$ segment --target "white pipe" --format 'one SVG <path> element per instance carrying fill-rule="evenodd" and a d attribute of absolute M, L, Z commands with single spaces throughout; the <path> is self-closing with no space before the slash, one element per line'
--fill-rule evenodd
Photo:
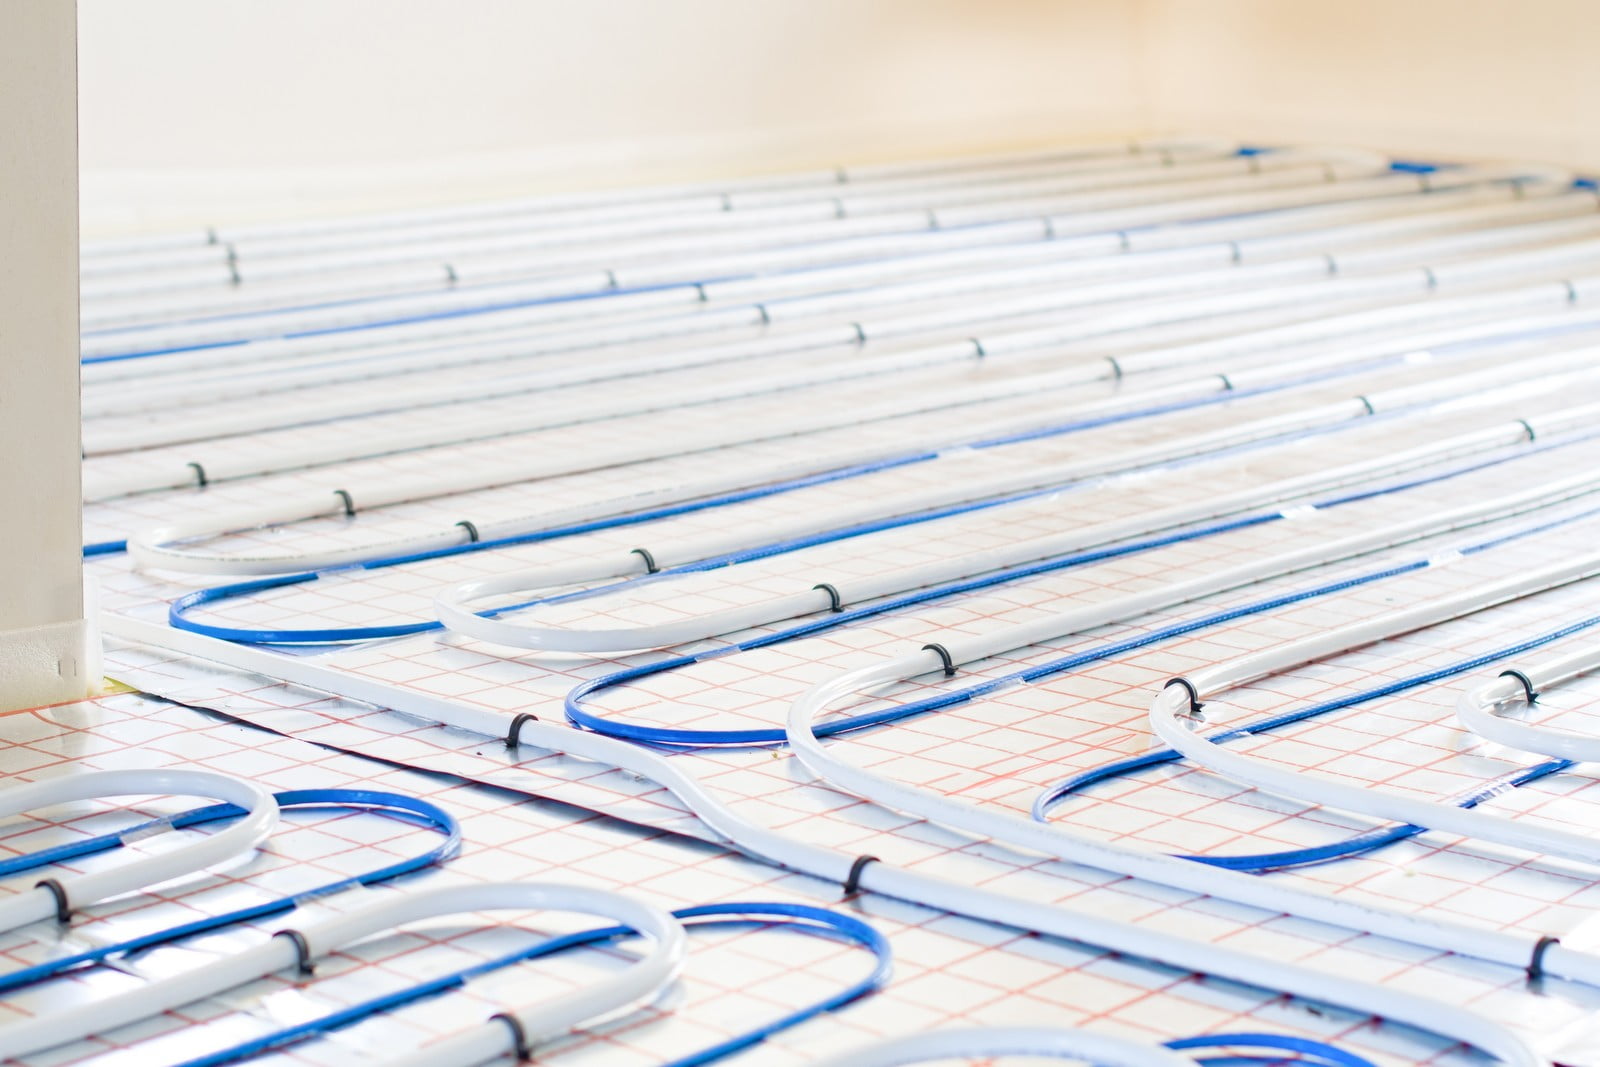
<path fill-rule="evenodd" d="M 669 913 L 622 895 L 588 886 L 531 883 L 487 883 L 387 895 L 376 902 L 298 930 L 307 950 L 303 961 L 293 938 L 276 935 L 253 947 L 165 978 L 148 981 L 135 989 L 96 998 L 91 1009 L 52 1013 L 0 1025 L 0 1059 L 11 1060 L 129 1025 L 323 956 L 361 940 L 426 918 L 499 909 L 546 909 L 601 916 L 633 928 L 649 939 L 644 958 L 580 991 L 510 1012 L 531 1042 L 547 1040 L 585 1022 L 653 996 L 675 978 L 685 956 L 685 931 Z M 432 1067 L 466 1067 L 498 1058 L 515 1048 L 510 1026 L 492 1019 L 414 1052 L 387 1060 L 391 1064 L 426 1064 Z"/>
<path fill-rule="evenodd" d="M 1242 233 L 1293 223 L 1305 213 L 1357 207 L 1372 210 L 1386 197 L 1398 204 L 1451 196 L 1410 175 L 1395 175 L 1360 183 L 1342 183 L 1289 197 L 1277 193 L 1211 199 L 1201 204 L 1105 214 L 1023 219 L 1002 227 L 994 240 L 1043 239 L 1090 242 L 1098 248 L 1156 249 L 1191 243 L 1222 223 Z M 144 330 L 130 336 L 135 346 L 144 349 L 254 337 L 248 344 L 193 353 L 170 353 L 157 359 L 91 364 L 84 368 L 86 381 L 205 371 L 238 364 L 253 364 L 310 348 L 321 352 L 358 351 L 391 341 L 448 337 L 456 344 L 469 335 L 497 333 L 521 323 L 571 316 L 575 309 L 564 304 L 506 308 L 487 314 L 427 320 L 425 312 L 462 311 L 462 293 L 421 300 L 407 299 L 405 315 L 423 314 L 423 319 L 343 333 L 296 338 L 281 336 L 283 330 L 311 328 L 305 321 L 291 328 L 273 316 L 262 336 L 239 322 L 183 325 L 175 334 Z M 333 308 L 313 324 L 322 330 L 394 318 L 384 307 Z M 588 268 L 599 271 L 594 287 L 617 284 L 618 261 L 612 251 L 587 249 Z M 830 262 L 839 254 L 840 242 L 809 243 L 780 255 L 811 257 L 801 262 Z M 93 336 L 84 338 L 84 355 L 95 356 L 127 350 L 128 341 Z M 678 259 L 715 253 L 701 242 L 691 250 L 670 245 L 637 254 Z M 676 302 L 673 294 L 632 294 L 626 300 L 656 304 Z M 988 229 L 942 231 L 933 236 L 941 246 L 963 233 L 985 236 Z M 1482 180 L 1455 179 L 1460 190 L 1482 189 Z M 542 283 L 537 291 L 551 296 L 571 288 Z M 757 242 L 748 249 L 771 255 L 772 244 Z M 495 305 L 509 298 L 498 292 L 483 297 Z M 1240 211 L 1254 216 L 1242 222 L 1229 218 Z M 570 263 L 566 269 L 579 269 L 586 264 Z"/>
<path fill-rule="evenodd" d="M 752 287 L 785 283 L 789 290 L 806 291 L 813 276 L 844 270 L 847 278 L 872 277 L 899 264 L 902 271 L 930 263 L 938 273 L 965 269 L 960 257 L 986 252 L 997 257 L 1013 249 L 1043 249 L 1062 257 L 1151 252 L 1275 236 L 1286 238 L 1307 230 L 1380 219 L 1397 221 L 1500 203 L 1522 186 L 1469 185 L 1454 191 L 1418 192 L 1258 213 L 1246 216 L 1072 237 L 1055 235 L 1039 220 L 889 239 L 876 238 L 759 250 L 733 257 L 709 258 L 680 252 L 653 265 L 630 267 L 615 263 L 588 275 L 551 277 L 529 286 L 501 287 L 482 296 L 503 302 L 575 292 L 655 286 L 758 272 L 762 278 L 703 284 L 706 294 L 751 295 Z M 574 305 L 508 308 L 470 323 L 421 320 L 355 334 L 335 334 L 288 340 L 256 340 L 248 348 L 271 367 L 271 378 L 251 373 L 259 388 L 282 381 L 291 364 L 347 352 L 338 365 L 347 366 L 358 353 L 364 366 L 390 350 L 398 353 L 434 338 L 447 338 L 458 348 L 464 334 L 509 336 L 560 318 L 581 318 L 596 309 Z M 167 384 L 169 390 L 197 376 L 207 381 L 237 375 L 230 365 L 218 366 L 203 356 L 170 356 L 127 364 L 90 364 L 83 369 L 86 384 L 129 378 L 158 379 L 171 376 L 166 367 L 183 373 L 185 381 Z M 612 296 L 605 301 L 608 316 L 633 307 L 636 313 L 678 306 L 682 296 L 672 290 Z M 1534 211 L 1548 204 L 1577 212 L 1593 209 L 1597 197 L 1590 191 L 1576 191 L 1511 202 Z M 404 297 L 388 304 L 397 316 L 450 309 L 435 298 Z M 136 401 L 119 388 L 118 398 Z M 686 294 L 698 300 L 700 287 Z M 333 368 L 325 362 L 318 368 L 325 373 Z"/>
<path fill-rule="evenodd" d="M 807 577 L 795 593 L 657 624 L 594 629 L 513 622 L 474 614 L 464 604 L 492 594 L 527 592 L 590 580 L 594 563 L 582 562 L 504 578 L 492 578 L 455 588 L 434 604 L 441 620 L 452 630 L 504 646 L 571 653 L 606 653 L 671 647 L 828 610 L 838 604 L 856 604 L 1196 523 L 1210 521 L 1262 507 L 1282 505 L 1306 495 L 1409 470 L 1456 456 L 1530 440 L 1528 423 L 1514 420 L 1479 430 L 1458 433 L 1424 445 L 1322 471 L 1264 482 L 1198 503 L 1150 509 L 1135 517 L 1093 524 L 944 560 L 862 576 L 840 577 L 825 573 Z M 1582 425 L 1600 412 L 1600 404 L 1593 403 L 1551 414 L 1565 427 Z M 590 601 L 626 590 L 626 586 L 585 597 Z M 635 557 L 629 569 L 643 568 L 643 559 Z M 1057 504 L 1071 510 L 1071 500 Z"/>
<path fill-rule="evenodd" d="M 941 670 L 944 661 L 930 651 L 847 672 L 814 686 L 793 705 L 785 728 L 795 755 L 825 783 L 846 794 L 953 829 L 1066 861 L 1266 910 L 1387 937 L 1438 950 L 1524 967 L 1531 954 L 1532 940 L 1442 921 L 1430 913 L 1412 914 L 1246 874 L 1080 835 L 1061 825 L 1038 823 L 992 806 L 980 806 L 892 780 L 839 754 L 843 744 L 824 746 L 816 736 L 814 722 L 826 709 L 906 679 Z M 1504 1030 L 1477 1012 L 1416 998 L 1392 987 L 1370 985 L 1371 1000 L 1394 997 L 1392 1004 L 1365 1009 L 1388 1019 L 1429 1019 L 1420 1026 L 1486 1047 L 1503 1041 Z M 1593 975 L 1600 959 L 1575 960 L 1563 957 L 1560 966 L 1580 968 Z M 944 644 L 956 662 L 970 661 L 951 641 Z M 1525 1049 L 1515 1056 L 1541 1061 Z M 1546 959 L 1561 946 L 1550 946 Z"/>
<path fill-rule="evenodd" d="M 1147 203 L 1091 211 L 1079 200 L 1024 201 L 998 209 L 911 213 L 858 220 L 840 220 L 826 235 L 831 239 L 1028 220 L 1057 237 L 1121 231 L 1133 227 L 1383 196 L 1402 196 L 1436 188 L 1460 188 L 1498 179 L 1471 171 L 1446 177 L 1400 174 L 1346 181 L 1320 181 L 1315 184 L 1247 192 L 1212 191 L 1212 195 Z M 818 241 L 822 236 L 814 222 L 784 227 L 630 243 L 633 256 L 711 255 Z M 264 334 L 242 328 L 240 320 L 182 324 L 163 330 L 137 330 L 124 339 L 119 333 L 86 337 L 82 346 L 86 358 L 127 352 L 130 341 L 140 349 L 185 347 L 276 336 L 276 323 Z M 575 245 L 538 248 L 551 272 L 604 269 L 617 261 L 619 251 L 590 235 L 574 237 Z M 227 348 L 167 355 L 134 363 L 156 362 L 168 373 L 196 366 L 214 366 L 257 360 L 255 343 Z M 373 323 L 372 309 L 356 305 L 334 307 L 319 319 L 318 329 L 333 329 Z M 477 315 L 472 322 L 452 321 L 450 333 L 456 335 L 497 328 L 500 317 Z M 1282 184 L 1283 178 L 1301 176 L 1297 170 L 1233 180 L 1261 187 Z M 114 377 L 150 373 L 150 367 L 131 368 L 124 364 L 97 370 L 96 375 Z M 345 338 L 344 344 L 357 347 L 377 341 L 376 337 Z"/>
<path fill-rule="evenodd" d="M 1162 741 L 1198 765 L 1230 779 L 1275 794 L 1333 808 L 1401 822 L 1591 864 L 1600 862 L 1600 839 L 1443 802 L 1413 798 L 1371 785 L 1353 786 L 1302 770 L 1281 767 L 1260 756 L 1230 750 L 1193 731 L 1188 691 L 1171 686 L 1156 697 L 1150 708 L 1150 724 Z M 1186 676 L 1200 701 L 1207 701 L 1249 681 L 1540 592 L 1600 574 L 1600 553 L 1588 553 L 1519 575 L 1490 582 L 1249 655 L 1196 671 Z"/>
<path fill-rule="evenodd" d="M 544 428 L 550 416 L 504 415 L 474 423 L 448 422 L 353 436 L 339 443 L 273 449 L 272 454 L 243 456 L 201 451 L 180 453 L 158 465 L 146 458 L 105 471 L 91 463 L 84 475 L 84 500 L 94 502 L 150 491 L 194 487 L 198 463 L 212 483 L 444 446 L 503 438 Z M 1212 312 L 1268 307 L 1287 299 L 1306 303 L 1345 300 L 1396 289 L 1426 292 L 1427 282 L 1421 271 L 1356 279 L 1333 279 L 1308 285 L 1262 288 L 1216 296 L 1160 301 L 1087 317 L 1070 307 L 1080 298 L 1064 294 L 1046 300 L 1069 308 L 1055 327 L 957 339 L 882 358 L 892 363 L 914 366 L 1019 356 L 1024 363 L 1048 357 L 1051 344 L 1158 321 L 1173 321 Z M 709 425 L 675 443 L 681 454 L 770 439 L 967 403 L 971 389 L 956 387 L 877 405 L 879 412 L 827 410 L 800 413 L 789 424 L 752 428 Z M 832 345 L 857 346 L 862 338 L 893 337 L 913 330 L 970 325 L 960 312 L 903 320 L 819 327 L 760 347 L 763 355 Z M 659 442 L 622 442 L 576 464 L 539 457 L 529 468 L 551 472 L 593 469 L 662 456 Z M 483 486 L 483 474 L 474 470 L 441 483 L 458 486 L 452 492 Z M 705 353 L 695 353 L 692 360 L 704 363 Z M 951 322 L 929 322 L 929 318 L 955 319 Z M 370 503 L 373 491 L 360 494 Z"/>
<path fill-rule="evenodd" d="M 1195 270 L 1200 265 L 1254 262 L 1257 255 L 1236 242 L 1140 256 L 1123 256 L 969 272 L 946 279 L 879 285 L 870 289 L 763 305 L 774 322 L 783 323 L 789 315 L 835 314 L 903 301 L 963 296 L 1021 285 L 1085 283 L 1079 291 L 1086 305 L 1107 298 L 1126 299 L 1147 292 L 1185 292 L 1232 281 L 1231 272 Z M 494 400 L 549 389 L 547 372 L 476 380 L 430 381 L 375 397 L 370 387 L 346 389 L 343 395 L 287 398 L 288 403 L 264 406 L 259 395 L 245 402 L 190 413 L 183 419 L 153 417 L 107 429 L 91 419 L 85 426 L 84 452 L 89 456 L 286 428 L 330 419 L 361 417 L 478 400 Z M 1489 228 L 1397 243 L 1392 226 L 1384 225 L 1388 247 L 1374 247 L 1358 227 L 1336 231 L 1321 243 L 1324 248 L 1346 250 L 1336 260 L 1341 271 L 1381 269 L 1421 255 L 1442 256 L 1600 233 L 1600 216 L 1594 216 L 1592 199 L 1583 197 L 1584 216 Z M 763 376 L 743 375 L 737 384 L 698 381 L 686 400 L 655 396 L 632 410 L 657 410 L 692 402 L 707 402 L 896 372 L 903 367 L 853 360 L 844 364 Z M 1106 285 L 1103 278 L 1123 267 L 1152 268 L 1161 281 L 1126 280 Z M 1315 270 L 1326 269 L 1326 252 L 1307 263 Z M 1298 235 L 1295 243 L 1318 244 Z M 1276 265 L 1287 269 L 1294 259 Z"/>
<path fill-rule="evenodd" d="M 67 912 L 75 912 L 108 899 L 202 871 L 250 852 L 271 834 L 278 821 L 278 806 L 271 793 L 259 784 L 208 771 L 173 769 L 139 769 L 79 772 L 0 790 L 0 818 L 59 804 L 106 797 L 172 795 L 204 797 L 237 805 L 245 813 L 222 830 L 195 835 L 195 839 L 152 855 L 96 872 L 54 877 L 60 896 L 38 882 L 27 890 L 0 899 L 0 930 L 9 930 Z"/>
<path fill-rule="evenodd" d="M 1378 309 L 1244 333 L 1228 332 L 1223 339 L 1136 350 L 1107 363 L 1101 354 L 1080 373 L 1062 370 L 1023 382 L 1028 391 L 1129 375 L 1121 396 L 1138 399 L 1133 383 L 1144 373 L 1203 363 L 1217 356 L 1245 356 L 1259 349 L 1262 355 L 1216 369 L 1240 387 L 1272 380 L 1252 369 L 1255 358 L 1279 365 L 1287 373 L 1421 351 L 1433 346 L 1494 339 L 1497 335 L 1600 323 L 1600 310 L 1554 310 L 1571 308 L 1571 292 L 1562 284 L 1505 294 L 1431 301 L 1419 306 Z M 210 513 L 203 519 L 165 523 L 130 536 L 130 550 L 141 563 L 154 568 L 202 573 L 264 574 L 339 566 L 384 556 L 461 544 L 470 536 L 456 523 L 438 532 L 314 553 L 259 549 L 240 553 L 207 550 L 194 541 L 252 527 L 289 523 L 341 511 L 343 502 L 332 491 L 300 497 L 277 497 L 271 505 Z M 943 451 L 962 442 L 1060 423 L 1054 414 L 1048 419 L 1003 418 L 963 424 L 960 438 L 944 434 L 882 446 L 827 451 L 808 450 L 802 458 L 753 474 L 716 475 L 673 486 L 503 522 L 476 522 L 483 539 L 508 536 L 721 494 L 754 485 L 877 461 L 914 450 Z M 1284 362 L 1292 347 L 1377 332 L 1377 341 L 1349 341 L 1317 358 Z M 1469 319 L 1467 324 L 1418 329 L 1396 336 L 1384 333 L 1411 324 L 1408 320 L 1447 321 L 1460 315 Z M 403 495 L 408 501 L 436 496 L 433 486 L 411 483 Z M 371 511 L 375 494 L 362 482 L 349 489 Z M 540 470 L 526 470 L 505 485 L 552 476 Z M 971 399 L 983 400 L 1004 394 L 1004 384 L 997 389 L 971 392 Z M 1552 313 L 1516 314 L 1520 308 L 1551 307 Z M 1093 404 L 1068 410 L 1080 414 L 1108 409 Z"/>
<path fill-rule="evenodd" d="M 224 530 L 292 519 L 278 502 L 266 512 L 250 510 L 169 524 L 133 533 L 129 549 L 142 567 L 210 573 L 271 573 L 345 565 L 393 550 L 417 551 L 460 544 L 468 534 L 457 524 L 437 535 L 311 554 L 262 553 L 226 556 L 196 548 L 194 540 Z M 1327 360 L 1292 362 L 1276 359 L 1270 373 L 1239 366 L 1227 374 L 1209 374 L 1142 389 L 1132 384 L 1105 399 L 1074 404 L 1037 416 L 963 421 L 960 428 L 962 442 L 1009 435 L 1061 425 L 1065 421 L 1111 416 L 1127 409 L 1267 385 L 1327 367 Z M 914 451 L 941 452 L 962 447 L 944 434 L 933 440 L 896 440 L 893 444 L 844 454 L 822 453 L 762 476 L 739 475 L 692 483 L 669 493 L 630 494 L 626 499 L 540 516 L 541 526 L 579 522 L 668 502 L 699 497 L 800 474 L 862 464 Z M 1102 380 L 1117 373 L 1102 357 L 1084 366 L 1005 380 L 988 387 L 966 386 L 961 399 L 974 403 L 1025 397 Z M 534 524 L 514 521 L 510 523 L 474 523 L 482 540 L 530 531 Z M 1355 362 L 1370 356 L 1359 349 L 1350 355 Z"/>
<path fill-rule="evenodd" d="M 976 322 L 1011 317 L 1013 308 L 1037 309 L 1042 300 L 1013 295 L 1033 290 L 1046 300 L 1050 309 L 1102 305 L 1115 301 L 1189 294 L 1246 285 L 1314 278 L 1328 271 L 1323 257 L 1301 258 L 1249 269 L 1227 266 L 1227 249 L 1208 249 L 1219 269 L 1156 273 L 1148 277 L 1093 284 L 1095 261 L 1006 270 L 808 298 L 775 305 L 761 305 L 769 324 L 784 330 L 792 320 L 800 327 L 809 319 L 849 315 L 879 307 L 892 309 L 917 302 L 956 300 L 973 307 Z M 141 426 L 108 434 L 86 425 L 85 452 L 92 456 L 285 428 L 333 418 L 361 418 L 454 402 L 501 399 L 518 394 L 547 394 L 553 385 L 572 381 L 574 367 L 563 367 L 441 388 L 433 383 L 378 407 L 369 386 L 337 400 L 297 397 L 278 409 L 245 403 L 212 413 L 201 410 L 181 419 L 151 418 Z M 772 376 L 742 375 L 736 383 L 703 374 L 705 350 L 698 351 L 694 394 L 700 403 L 778 392 L 805 386 L 883 376 L 971 357 L 971 344 L 943 348 L 933 359 L 867 359 L 857 354 L 865 331 L 848 326 L 825 327 L 834 347 L 843 346 L 850 357 L 835 366 L 782 368 Z M 564 424 L 561 415 L 524 416 L 470 432 L 487 436 Z M 662 383 L 666 396 L 631 402 L 633 411 L 673 408 L 669 383 Z M 776 338 L 765 346 L 781 352 L 795 343 L 792 339 Z M 917 331 L 911 326 L 904 335 L 914 337 Z M 616 369 L 600 372 L 616 378 Z"/>
<path fill-rule="evenodd" d="M 894 362 L 926 365 L 929 361 L 1022 356 L 1026 360 L 1046 358 L 1054 345 L 1131 327 L 1294 301 L 1304 304 L 1388 293 L 1425 292 L 1461 285 L 1469 287 L 1506 271 L 1518 275 L 1542 265 L 1557 269 L 1574 257 L 1600 260 L 1600 241 L 1577 250 L 1558 250 L 1371 275 L 1159 301 L 1153 305 L 1133 301 L 1127 308 L 1085 317 L 1074 309 L 1081 298 L 1059 293 L 1011 302 L 1009 313 L 1064 307 L 1068 310 L 1059 322 L 959 341 L 889 357 Z M 196 484 L 196 465 L 214 482 L 511 435 L 539 427 L 539 417 L 505 416 L 471 425 L 452 424 L 364 435 L 345 444 L 276 449 L 271 456 L 229 457 L 204 454 L 172 459 L 167 467 L 141 463 L 118 474 L 87 469 L 84 475 L 85 500 L 99 501 L 146 491 L 187 487 Z M 956 310 L 881 321 L 815 328 L 784 344 L 799 347 L 861 343 L 872 337 L 893 337 L 921 330 L 975 325 L 968 311 Z M 874 417 L 870 412 L 808 412 L 789 425 L 758 430 L 712 427 L 688 437 L 679 454 L 805 432 Z M 625 444 L 583 470 L 634 461 L 631 457 L 660 458 L 654 441 L 649 448 Z M 940 393 L 930 400 L 890 406 L 895 413 L 934 409 L 949 401 Z M 1004 305 L 988 304 L 980 321 L 1005 321 L 1009 316 Z M 1584 282 L 1568 281 L 1559 284 L 1574 299 Z M 475 483 L 451 481 L 461 491 Z"/>
<path fill-rule="evenodd" d="M 317 305 L 351 298 L 380 303 L 402 316 L 423 307 L 469 306 L 669 285 L 677 288 L 654 292 L 613 292 L 605 302 L 610 310 L 682 306 L 700 298 L 723 299 L 749 292 L 802 292 L 819 288 L 830 278 L 846 284 L 965 270 L 975 264 L 1044 261 L 1095 254 L 1150 253 L 1221 241 L 1238 241 L 1246 258 L 1307 245 L 1296 233 L 1321 233 L 1343 225 L 1374 235 L 1424 232 L 1491 224 L 1495 219 L 1532 221 L 1593 213 L 1597 199 L 1593 190 L 1538 187 L 1531 196 L 1522 185 L 1469 185 L 1457 189 L 1334 203 L 1264 214 L 1100 235 L 1054 236 L 1040 220 L 1020 220 L 971 228 L 809 243 L 707 257 L 689 249 L 672 256 L 625 256 L 604 268 L 552 274 L 543 259 L 507 255 L 451 264 L 448 272 L 435 263 L 327 273 L 308 280 L 290 279 L 219 289 L 190 290 L 163 297 L 90 298 L 81 322 L 87 334 L 154 321 L 254 313 L 287 328 L 317 320 Z"/>
<path fill-rule="evenodd" d="M 1379 1016 L 1473 1044 L 1512 1067 L 1540 1067 L 1548 1062 L 1513 1032 L 1477 1013 L 1421 996 L 1138 925 L 1067 904 L 1038 903 L 877 862 L 860 870 L 859 884 L 866 890 L 1000 925 L 1078 941 L 1173 966 Z M 643 775 L 671 792 L 722 839 L 753 857 L 837 883 L 843 882 L 856 861 L 853 855 L 793 839 L 747 820 L 706 792 L 694 778 L 658 754 L 611 738 L 536 721 L 523 724 L 519 737 L 526 744 Z M 507 716 L 349 674 L 302 657 L 287 657 L 109 614 L 101 622 L 106 633 L 144 645 L 164 648 L 496 738 L 505 736 Z M 1532 938 L 1481 930 L 1431 916 L 1408 916 L 1327 897 L 1340 927 L 1373 932 L 1375 916 L 1390 917 L 1381 927 L 1405 940 L 1520 968 L 1532 950 Z M 1600 958 L 1557 945 L 1545 957 L 1548 973 L 1600 985 Z M 1277 897 L 1265 907 L 1277 914 L 1286 898 Z M 1270 889 L 1267 881 L 1236 876 Z"/>

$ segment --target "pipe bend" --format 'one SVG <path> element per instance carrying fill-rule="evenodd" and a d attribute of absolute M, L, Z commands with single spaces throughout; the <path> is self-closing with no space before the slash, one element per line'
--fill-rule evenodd
<path fill-rule="evenodd" d="M 1494 710 L 1501 704 L 1513 702 L 1527 703 L 1541 691 L 1600 668 L 1600 651 L 1587 649 L 1578 653 L 1501 674 L 1493 679 L 1463 690 L 1454 706 L 1458 722 L 1475 735 L 1520 751 L 1580 762 L 1600 762 L 1600 738 L 1560 727 L 1504 717 Z"/>
<path fill-rule="evenodd" d="M 226 802 L 242 808 L 245 814 L 231 825 L 160 853 L 102 870 L 54 878 L 62 900 L 41 887 L 9 898 L 0 906 L 0 929 L 9 929 L 69 909 L 74 911 L 120 895 L 192 874 L 252 851 L 276 829 L 280 809 L 271 792 L 259 784 L 209 771 L 178 769 L 129 769 L 80 773 L 0 790 L 0 818 L 60 803 L 116 797 L 167 795 L 192 796 Z"/>

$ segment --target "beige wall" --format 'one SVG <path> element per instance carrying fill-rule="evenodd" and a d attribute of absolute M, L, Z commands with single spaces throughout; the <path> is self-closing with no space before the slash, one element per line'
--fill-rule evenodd
<path fill-rule="evenodd" d="M 1442 158 L 1518 155 L 1600 168 L 1600 62 L 1600 0 L 139 0 L 80 0 L 85 230 L 96 233 L 578 186 L 759 170 L 1132 133 L 1189 130 L 1276 141 L 1324 139 Z"/>
<path fill-rule="evenodd" d="M 295 0 L 81 0 L 82 138 L 86 229 L 91 231 L 453 197 L 521 190 L 896 157 L 976 146 L 1026 144 L 1123 132 L 1139 124 L 1137 8 L 1118 0 Z"/>
<path fill-rule="evenodd" d="M 58 0 L 7 0 L 0 4 L 0 220 L 0 410 L 0 495 L 7 516 L 0 526 L 0 710 L 82 697 L 89 690 L 80 572 L 76 210 L 73 7 Z"/>
<path fill-rule="evenodd" d="M 1162 122 L 1269 140 L 1320 139 L 1357 144 L 1415 156 L 1534 158 L 1600 169 L 1600 61 L 1600 4 L 1592 0 L 1142 0 L 1144 53 L 1141 70 L 1149 115 Z"/>

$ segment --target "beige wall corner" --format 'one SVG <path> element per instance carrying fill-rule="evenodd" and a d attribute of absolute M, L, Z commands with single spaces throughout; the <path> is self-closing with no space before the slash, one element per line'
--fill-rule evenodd
<path fill-rule="evenodd" d="M 1143 0 L 1143 80 L 1152 117 L 1165 124 L 1225 131 L 1228 135 L 1271 141 L 1329 140 L 1418 158 L 1463 159 L 1516 157 L 1600 169 L 1600 125 L 1592 119 L 1600 69 L 1593 59 L 1600 7 L 1591 0 L 1197 0 Z"/>
<path fill-rule="evenodd" d="M 76 5 L 65 0 L 8 0 L 0 6 L 0 250 L 0 421 L 0 498 L 6 510 L 0 526 L 0 710 L 80 698 L 98 686 L 82 594 L 77 266 Z"/>

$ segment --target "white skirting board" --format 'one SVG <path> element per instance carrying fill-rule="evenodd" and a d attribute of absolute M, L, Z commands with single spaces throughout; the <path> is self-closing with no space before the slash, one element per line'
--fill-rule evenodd
<path fill-rule="evenodd" d="M 34 707 L 81 699 L 94 693 L 100 686 L 100 654 L 98 633 L 91 621 L 78 621 L 0 632 L 0 705 L 19 708 Z"/>

